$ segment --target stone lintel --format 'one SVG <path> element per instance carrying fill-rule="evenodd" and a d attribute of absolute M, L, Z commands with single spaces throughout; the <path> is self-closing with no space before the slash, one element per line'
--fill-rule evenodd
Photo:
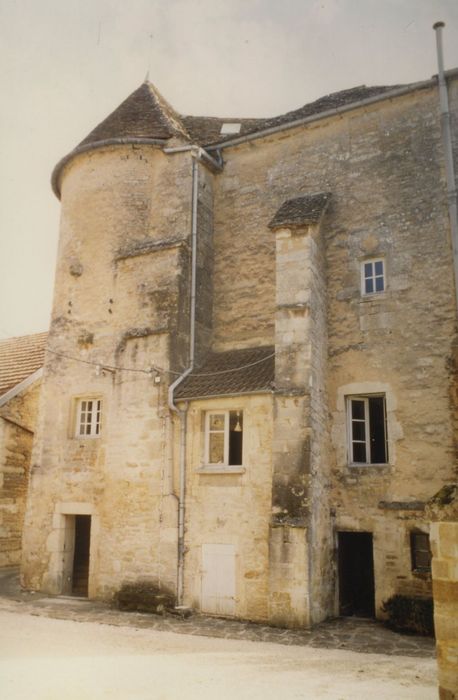
<path fill-rule="evenodd" d="M 299 517 L 291 517 L 287 515 L 281 514 L 273 514 L 271 520 L 271 528 L 280 528 L 284 527 L 295 528 L 301 528 L 305 529 L 308 525 L 308 519 Z"/>
<path fill-rule="evenodd" d="M 116 262 L 130 258 L 149 254 L 155 252 L 178 247 L 189 244 L 186 238 L 175 238 L 174 239 L 152 240 L 134 241 L 131 243 L 118 250 L 115 256 L 115 262 Z"/>
<path fill-rule="evenodd" d="M 116 354 L 123 352 L 128 341 L 133 339 L 144 338 L 149 336 L 165 334 L 169 332 L 169 327 L 161 325 L 156 327 L 136 327 L 128 329 L 124 332 L 116 348 Z"/>
<path fill-rule="evenodd" d="M 396 510 L 419 511 L 424 511 L 426 504 L 421 501 L 409 501 L 411 502 L 393 501 L 390 502 L 386 501 L 380 501 L 378 504 L 378 508 L 385 510 Z"/>
<path fill-rule="evenodd" d="M 274 230 L 277 239 L 285 238 L 298 237 L 305 237 L 311 235 L 319 230 L 319 224 L 307 224 L 303 225 L 299 225 L 293 226 L 294 225 L 283 226 L 278 228 Z"/>
<path fill-rule="evenodd" d="M 299 312 L 310 311 L 310 302 L 300 302 L 298 303 L 283 303 L 276 305 L 276 309 L 280 311 L 282 310 Z"/>
<path fill-rule="evenodd" d="M 305 397 L 310 395 L 310 389 L 303 387 L 298 387 L 294 388 L 286 387 L 276 386 L 273 393 L 276 397 L 280 398 L 285 397 L 283 398 L 300 397 Z"/>

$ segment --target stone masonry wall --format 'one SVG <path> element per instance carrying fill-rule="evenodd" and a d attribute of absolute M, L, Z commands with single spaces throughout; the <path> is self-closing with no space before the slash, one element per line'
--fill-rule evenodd
<path fill-rule="evenodd" d="M 202 610 L 202 583 L 203 577 L 202 546 L 210 544 L 232 544 L 235 548 L 236 595 L 234 613 L 236 617 L 261 621 L 269 620 L 268 600 L 269 561 L 268 556 L 268 539 L 271 505 L 272 472 L 270 447 L 272 436 L 272 396 L 262 394 L 229 398 L 225 397 L 190 402 L 187 419 L 188 446 L 187 457 L 185 529 L 185 603 L 198 610 Z M 204 421 L 205 411 L 216 410 L 234 410 L 243 412 L 243 466 L 229 473 L 223 469 L 207 468 L 204 462 Z M 177 429 L 175 451 L 178 455 L 179 446 Z"/>
<path fill-rule="evenodd" d="M 281 229 L 276 232 L 276 278 L 277 282 L 275 404 L 273 458 L 274 462 L 273 497 L 273 527 L 271 535 L 271 595 L 272 615 L 278 623 L 292 625 L 312 624 L 326 618 L 333 599 L 333 580 L 331 564 L 332 534 L 330 525 L 327 404 L 326 393 L 327 351 L 326 297 L 323 237 L 319 225 L 289 229 Z M 291 590 L 291 597 L 288 603 L 287 595 L 293 581 L 293 589 L 302 592 L 299 596 Z M 295 609 L 290 608 L 293 598 L 298 598 Z M 282 534 L 275 532 L 275 526 L 282 528 Z M 297 581 L 299 570 L 302 581 Z M 292 527 L 294 532 L 285 531 Z"/>
<path fill-rule="evenodd" d="M 59 593 L 67 586 L 62 560 L 73 514 L 91 514 L 89 597 L 108 597 L 123 581 L 147 578 L 176 589 L 176 501 L 170 493 L 167 401 L 168 369 L 180 370 L 189 360 L 189 274 L 192 186 L 190 153 L 166 156 L 153 148 L 124 146 L 91 152 L 75 158 L 65 169 L 62 185 L 62 219 L 50 340 L 51 350 L 45 368 L 38 433 L 34 448 L 23 565 L 24 585 Z M 99 438 L 75 438 L 75 407 L 78 397 L 102 398 L 102 428 Z"/>
<path fill-rule="evenodd" d="M 383 504 L 423 503 L 449 479 L 453 469 L 453 429 L 450 411 L 450 362 L 456 329 L 448 214 L 437 89 L 427 88 L 295 129 L 224 150 L 225 172 L 215 180 L 215 290 L 213 318 L 215 347 L 220 349 L 272 343 L 275 294 L 273 267 L 275 252 L 267 224 L 283 201 L 306 193 L 328 191 L 332 194 L 324 229 L 327 282 L 329 428 L 332 434 L 332 449 L 329 458 L 333 486 L 330 504 L 334 519 L 334 529 L 373 532 L 377 610 L 385 598 L 399 590 L 430 592 L 431 581 L 419 580 L 411 570 L 408 542 L 411 529 L 429 530 L 422 511 L 387 510 Z M 348 467 L 345 397 L 350 395 L 380 393 L 386 396 L 389 452 L 387 466 Z M 388 284 L 383 294 L 365 297 L 361 293 L 361 262 L 372 257 L 384 257 Z M 316 531 L 317 540 L 326 533 L 325 521 Z M 456 80 L 450 93 L 456 102 Z"/>
<path fill-rule="evenodd" d="M 334 546 L 331 519 L 330 500 L 330 434 L 328 416 L 328 397 L 327 393 L 328 361 L 327 293 L 326 284 L 326 263 L 323 231 L 326 226 L 326 213 L 318 232 L 313 236 L 309 270 L 311 331 L 310 336 L 310 414 L 309 418 L 311 438 L 310 445 L 310 518 L 309 542 L 311 566 L 310 571 L 310 612 L 312 624 L 320 621 L 328 616 L 334 601 L 334 584 L 332 558 Z"/>
<path fill-rule="evenodd" d="M 0 408 L 0 566 L 16 566 L 20 563 L 22 534 L 33 437 L 36 421 L 40 384 L 39 380 L 20 394 L 13 398 Z"/>
<path fill-rule="evenodd" d="M 197 236 L 196 300 L 196 363 L 202 361 L 211 347 L 212 337 L 212 317 L 214 289 L 213 285 L 214 261 L 213 238 L 213 186 L 214 176 L 203 166 L 199 164 L 198 177 Z"/>
<path fill-rule="evenodd" d="M 435 522 L 431 524 L 431 542 L 433 554 L 433 562 L 434 619 L 435 625 L 438 667 L 439 695 L 440 700 L 457 700 L 458 696 L 458 551 L 458 502 L 455 506 L 455 522 Z"/>

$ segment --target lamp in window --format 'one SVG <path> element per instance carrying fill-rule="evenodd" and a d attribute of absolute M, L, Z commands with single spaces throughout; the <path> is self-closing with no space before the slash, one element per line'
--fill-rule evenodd
<path fill-rule="evenodd" d="M 237 411 L 237 416 L 236 423 L 233 430 L 235 431 L 233 432 L 242 432 L 242 428 L 240 422 L 240 411 Z"/>

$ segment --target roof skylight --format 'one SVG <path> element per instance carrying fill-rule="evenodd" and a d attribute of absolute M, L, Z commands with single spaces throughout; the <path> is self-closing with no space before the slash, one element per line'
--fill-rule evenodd
<path fill-rule="evenodd" d="M 240 132 L 241 127 L 241 123 L 239 122 L 226 122 L 222 124 L 220 133 L 223 135 L 236 134 Z"/>

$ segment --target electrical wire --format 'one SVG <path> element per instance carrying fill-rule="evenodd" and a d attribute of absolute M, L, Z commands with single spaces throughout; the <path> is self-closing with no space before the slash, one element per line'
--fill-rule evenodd
<path fill-rule="evenodd" d="M 60 357 L 84 364 L 99 367 L 106 370 L 138 372 L 139 373 L 151 374 L 152 371 L 162 372 L 166 371 L 160 368 L 152 366 L 151 368 L 147 370 L 140 368 L 129 368 L 106 364 L 102 362 L 86 360 L 79 358 L 74 357 L 67 354 L 54 351 L 48 348 L 47 347 L 45 351 L 54 355 Z"/>
<path fill-rule="evenodd" d="M 110 371 L 122 371 L 140 373 L 150 375 L 154 372 L 180 376 L 182 372 L 171 370 L 167 370 L 163 368 L 152 365 L 149 369 L 123 367 L 115 365 L 111 365 L 98 361 L 94 361 L 86 360 L 46 348 L 46 352 L 50 353 L 56 356 L 60 357 L 84 364 L 97 367 Z M 266 361 L 275 356 L 274 352 L 262 358 L 238 367 L 213 372 L 201 373 L 193 372 L 192 377 L 210 377 L 240 371 L 251 367 Z M 1 334 L 7 333 L 6 329 L 0 327 Z M 4 338 L 9 339 L 15 336 L 9 336 L 5 335 Z"/>
<path fill-rule="evenodd" d="M 93 366 L 110 371 L 121 371 L 142 373 L 150 375 L 154 372 L 169 374 L 180 376 L 182 372 L 173 371 L 152 365 L 149 369 L 124 367 L 106 364 L 102 362 L 86 360 L 69 355 L 65 353 L 58 352 L 47 348 L 46 351 L 56 356 L 84 364 Z M 220 375 L 243 370 L 266 361 L 275 356 L 274 352 L 258 360 L 233 368 L 213 372 L 201 373 L 192 373 L 192 377 L 207 377 Z"/>

